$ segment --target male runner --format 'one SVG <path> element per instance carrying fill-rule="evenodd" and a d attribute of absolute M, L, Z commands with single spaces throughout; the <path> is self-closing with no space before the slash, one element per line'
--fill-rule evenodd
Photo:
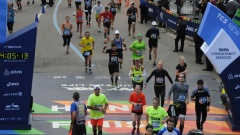
<path fill-rule="evenodd" d="M 114 21 L 116 13 L 116 8 L 118 7 L 116 2 L 113 0 L 110 1 L 112 2 L 108 3 L 108 5 L 110 9 L 110 11 L 113 15 L 113 19 L 111 27 L 113 30 Z"/>
<path fill-rule="evenodd" d="M 153 133 L 156 134 L 163 128 L 164 128 L 164 125 L 162 124 L 166 123 L 166 119 L 168 118 L 168 114 L 165 109 L 160 106 L 159 105 L 159 99 L 157 98 L 153 98 L 153 106 L 149 106 L 146 111 L 146 122 L 151 125 L 153 126 Z"/>
<path fill-rule="evenodd" d="M 153 76 L 155 76 L 155 81 L 154 88 L 155 96 L 160 99 L 161 96 L 161 104 L 159 104 L 163 107 L 164 106 L 165 98 L 166 87 L 165 84 L 165 76 L 167 76 L 172 85 L 173 82 L 170 76 L 166 70 L 164 69 L 163 68 L 163 63 L 161 59 L 158 63 L 157 68 L 158 69 L 153 70 L 149 77 L 146 80 L 146 84 L 144 86 L 146 89 L 147 84 L 152 77 Z"/>
<path fill-rule="evenodd" d="M 156 28 L 157 24 L 154 20 L 152 23 L 153 27 L 148 30 L 146 34 L 146 37 L 150 38 L 149 39 L 148 43 L 149 45 L 149 60 L 151 60 L 152 56 L 151 58 L 151 53 L 153 49 L 154 55 L 154 59 L 153 66 L 156 66 L 157 50 L 158 43 L 158 39 L 160 39 L 159 34 L 159 29 Z"/>
<path fill-rule="evenodd" d="M 109 61 L 108 65 L 111 81 L 111 87 L 113 88 L 115 85 L 118 89 L 119 88 L 118 84 L 117 80 L 118 82 L 119 72 L 119 58 L 118 60 L 119 56 L 119 53 L 123 51 L 127 50 L 126 46 L 122 47 L 124 48 L 118 49 L 117 50 L 117 46 L 114 42 L 112 45 L 111 43 L 111 49 L 107 49 L 106 51 L 107 45 L 105 45 L 102 51 L 102 53 L 108 53 L 109 55 Z M 115 77 L 115 84 L 114 81 L 114 75 Z"/>
<path fill-rule="evenodd" d="M 130 46 L 130 51 L 132 51 L 132 56 L 133 64 L 135 64 L 134 61 L 136 59 L 140 59 L 140 63 L 143 64 L 145 51 L 146 51 L 146 44 L 142 39 L 142 34 L 138 34 L 137 40 L 133 42 Z"/>
<path fill-rule="evenodd" d="M 105 7 L 105 12 L 101 13 L 99 16 L 99 24 L 101 21 L 103 15 L 103 19 L 104 33 L 104 40 L 105 38 L 104 43 L 107 44 L 105 43 L 111 39 L 109 37 L 110 33 L 110 27 L 113 20 L 113 16 L 111 12 L 108 11 L 109 8 L 107 7 Z"/>
<path fill-rule="evenodd" d="M 123 38 L 121 37 L 120 36 L 120 32 L 118 30 L 115 30 L 114 34 L 115 32 L 115 37 L 111 42 L 111 44 L 115 43 L 117 45 L 117 49 L 120 49 L 124 46 L 122 45 L 126 45 Z M 119 52 L 119 65 L 120 69 L 122 69 L 123 57 L 123 53 L 121 52 Z"/>
<path fill-rule="evenodd" d="M 159 131 L 157 135 L 180 135 L 180 134 L 179 130 L 174 127 L 174 119 L 172 118 L 168 118 L 166 121 L 167 127 L 165 127 Z"/>
<path fill-rule="evenodd" d="M 88 31 L 85 32 L 85 38 L 84 36 L 79 44 L 80 47 L 81 45 L 82 49 L 82 53 L 85 59 L 85 70 L 86 74 L 88 72 L 87 69 L 89 70 L 89 74 L 92 74 L 91 65 L 91 61 L 94 48 L 94 43 L 95 43 L 93 38 L 90 36 L 90 32 Z"/>
<path fill-rule="evenodd" d="M 84 102 L 83 102 L 79 100 L 80 96 L 81 95 L 77 92 L 74 92 L 73 97 L 74 101 L 71 105 L 71 109 L 70 107 L 71 113 L 71 123 L 70 128 L 72 131 L 72 135 L 86 135 L 86 128 L 85 124 L 86 120 L 85 120 L 87 113 L 87 108 Z"/>
<path fill-rule="evenodd" d="M 88 97 L 87 104 L 87 108 L 90 109 L 90 117 L 93 131 L 93 135 L 97 135 L 97 129 L 98 131 L 98 135 L 102 135 L 102 127 L 103 123 L 104 115 L 108 106 L 108 100 L 106 96 L 104 94 L 100 93 L 101 87 L 99 85 L 95 85 L 94 88 L 94 93 L 93 93 Z"/>
<path fill-rule="evenodd" d="M 135 36 L 135 30 L 136 18 L 136 14 L 138 18 L 138 11 L 136 7 L 134 7 L 134 2 L 131 2 L 131 6 L 127 11 L 126 15 L 128 16 L 128 32 L 130 37 L 131 35 L 131 31 L 130 33 L 131 29 L 132 26 L 132 34 L 133 38 L 137 38 Z"/>
<path fill-rule="evenodd" d="M 140 122 L 142 114 L 143 114 L 143 106 L 146 105 L 146 100 L 145 95 L 141 92 L 141 88 L 142 89 L 140 85 L 136 85 L 135 88 L 134 92 L 130 95 L 129 101 L 132 105 L 132 124 L 133 128 L 131 132 L 132 135 L 134 134 L 136 129 L 136 124 L 137 126 L 137 134 L 140 134 L 140 129 L 139 129 L 141 122 Z"/>
<path fill-rule="evenodd" d="M 91 26 L 90 22 L 91 20 L 91 16 L 92 4 L 92 0 L 84 0 L 85 6 L 85 14 L 87 25 L 87 26 Z"/>
<path fill-rule="evenodd" d="M 98 1 L 96 5 L 94 5 L 91 11 L 92 12 L 95 10 L 96 13 L 95 14 L 96 21 L 98 24 L 98 28 L 99 28 L 98 32 L 100 33 L 100 28 L 101 26 L 99 22 L 99 16 L 102 12 L 104 9 L 104 8 L 100 3 L 102 2 Z"/>
<path fill-rule="evenodd" d="M 180 135 L 182 135 L 184 127 L 184 123 L 186 115 L 187 109 L 187 105 L 189 104 L 188 97 L 188 85 L 185 83 L 184 78 L 184 74 L 180 74 L 178 77 L 178 82 L 175 82 L 172 86 L 168 93 L 168 103 L 169 107 L 168 111 L 171 115 L 169 116 L 177 118 L 176 119 L 175 123 L 175 127 L 176 127 L 178 119 L 178 116 L 180 119 L 180 124 L 179 128 L 180 132 Z M 170 110 L 173 109 L 170 105 L 170 101 L 171 95 L 173 92 L 173 102 L 176 109 L 174 110 L 176 111 Z"/>

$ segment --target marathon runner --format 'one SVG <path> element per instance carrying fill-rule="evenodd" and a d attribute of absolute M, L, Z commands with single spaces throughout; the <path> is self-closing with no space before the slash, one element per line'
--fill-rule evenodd
<path fill-rule="evenodd" d="M 132 84 L 134 89 L 136 85 L 140 85 L 141 86 L 141 90 L 143 90 L 143 76 L 147 75 L 146 74 L 145 68 L 140 64 L 140 60 L 139 59 L 135 59 L 134 61 L 135 63 L 131 68 L 129 75 L 132 79 Z"/>
<path fill-rule="evenodd" d="M 102 12 L 104 9 L 104 8 L 100 3 L 102 2 L 98 1 L 96 5 L 94 5 L 91 11 L 92 12 L 95 10 L 96 13 L 95 14 L 96 21 L 98 24 L 98 28 L 99 28 L 98 32 L 100 33 L 100 29 L 101 25 L 99 21 L 99 16 Z"/>
<path fill-rule="evenodd" d="M 61 27 L 61 32 L 63 39 L 63 46 L 64 48 L 67 44 L 67 49 L 66 53 L 69 54 L 69 48 L 70 44 L 73 31 L 73 27 L 72 23 L 69 22 L 70 18 L 71 17 L 67 16 L 65 18 L 66 22 L 63 23 Z"/>
<path fill-rule="evenodd" d="M 13 9 L 12 4 L 14 3 L 8 2 L 8 8 L 7 12 L 8 10 L 7 17 L 7 26 L 9 34 L 12 34 L 13 33 L 13 29 L 14 21 L 15 20 L 14 17 L 17 13 L 18 12 L 14 7 Z"/>
<path fill-rule="evenodd" d="M 116 13 L 117 3 L 113 0 L 111 0 L 111 1 L 108 5 L 110 9 L 110 11 L 113 15 L 113 18 L 111 27 L 113 30 L 114 21 Z"/>
<path fill-rule="evenodd" d="M 165 98 L 166 89 L 165 82 L 165 76 L 167 76 L 172 85 L 173 83 L 173 82 L 170 76 L 166 70 L 164 69 L 163 68 L 163 64 L 162 60 L 160 60 L 157 65 L 157 69 L 153 70 L 149 77 L 146 80 L 146 82 L 144 86 L 146 89 L 147 84 L 152 77 L 153 76 L 155 76 L 155 81 L 154 88 L 155 96 L 160 99 L 161 96 L 161 104 L 160 104 L 162 108 L 164 106 Z"/>
<path fill-rule="evenodd" d="M 134 2 L 131 2 L 131 6 L 127 11 L 126 15 L 128 16 L 128 32 L 129 34 L 127 35 L 131 36 L 131 31 L 130 33 L 131 30 L 131 26 L 132 28 L 132 35 L 134 39 L 135 37 L 135 30 L 136 18 L 136 14 L 138 18 L 138 11 L 136 7 L 134 7 Z"/>
<path fill-rule="evenodd" d="M 140 134 L 140 129 L 139 129 L 141 122 L 140 122 L 142 114 L 143 114 L 143 106 L 146 105 L 146 100 L 145 95 L 141 92 L 141 88 L 142 89 L 140 85 L 136 85 L 134 92 L 130 95 L 129 101 L 132 105 L 132 124 L 133 128 L 131 132 L 132 135 L 134 134 L 136 129 L 136 124 L 137 126 L 137 134 Z"/>
<path fill-rule="evenodd" d="M 85 6 L 85 14 L 87 25 L 87 26 L 91 26 L 90 22 L 91 20 L 91 16 L 92 4 L 92 0 L 84 0 Z"/>
<path fill-rule="evenodd" d="M 120 32 L 117 30 L 115 30 L 114 35 L 115 33 L 115 37 L 111 42 L 111 44 L 115 43 L 117 45 L 117 49 L 121 49 L 123 46 L 123 45 L 127 46 L 126 45 L 123 38 L 121 37 L 120 36 Z M 119 65 L 120 69 L 122 69 L 123 57 L 123 52 L 119 52 Z"/>
<path fill-rule="evenodd" d="M 79 44 L 80 47 L 81 45 L 82 49 L 82 53 L 85 59 L 85 72 L 87 73 L 89 70 L 89 74 L 92 74 L 91 65 L 91 61 L 93 54 L 94 47 L 94 43 L 95 43 L 93 38 L 90 36 L 90 32 L 88 31 L 85 32 L 85 38 L 84 36 Z"/>
<path fill-rule="evenodd" d="M 100 93 L 101 87 L 99 85 L 95 85 L 94 88 L 94 93 L 92 93 L 89 97 L 87 101 L 87 108 L 90 109 L 90 117 L 93 131 L 93 135 L 97 135 L 97 129 L 98 131 L 98 135 L 102 135 L 102 128 L 104 116 L 105 112 L 106 114 L 106 110 L 108 107 L 108 100 L 106 96 L 104 94 Z"/>
<path fill-rule="evenodd" d="M 79 4 L 78 10 L 76 12 L 76 17 L 77 29 L 77 33 L 78 33 L 80 29 L 80 38 L 82 38 L 82 30 L 83 20 L 83 16 L 84 10 L 82 10 L 82 6 L 80 5 Z"/>
<path fill-rule="evenodd" d="M 140 63 L 143 64 L 144 59 L 144 55 L 142 54 L 145 54 L 146 50 L 146 44 L 143 40 L 142 42 L 142 34 L 138 34 L 138 40 L 135 41 L 131 44 L 130 49 L 132 52 L 132 56 L 133 64 L 135 64 L 134 61 L 136 59 L 140 59 Z"/>
<path fill-rule="evenodd" d="M 105 38 L 104 43 L 106 44 L 108 40 L 109 42 L 110 38 L 109 39 L 110 32 L 110 28 L 111 24 L 113 21 L 113 17 L 112 13 L 107 10 L 110 8 L 106 7 L 105 8 L 105 12 L 101 13 L 99 16 L 99 24 L 101 21 L 103 15 L 103 19 L 104 33 L 104 40 Z"/>
<path fill-rule="evenodd" d="M 164 126 L 163 124 L 167 123 L 166 122 L 167 117 L 168 119 L 168 114 L 165 109 L 160 106 L 159 105 L 159 99 L 157 98 L 153 98 L 153 106 L 149 106 L 146 111 L 146 122 L 151 125 L 153 126 L 153 132 L 154 134 L 158 134 L 159 131 L 163 128 L 164 128 Z"/>
<path fill-rule="evenodd" d="M 102 53 L 108 53 L 109 55 L 109 62 L 108 64 L 109 72 L 111 80 L 111 87 L 113 88 L 115 85 L 118 89 L 119 88 L 118 84 L 117 80 L 118 82 L 119 72 L 119 63 L 118 65 L 119 61 L 118 59 L 119 57 L 119 53 L 123 51 L 127 50 L 126 46 L 122 46 L 124 47 L 120 49 L 117 49 L 117 45 L 114 43 L 111 44 L 111 49 L 107 49 L 106 51 L 107 45 L 105 45 L 102 51 Z M 115 84 L 114 81 L 114 76 L 115 78 Z"/>

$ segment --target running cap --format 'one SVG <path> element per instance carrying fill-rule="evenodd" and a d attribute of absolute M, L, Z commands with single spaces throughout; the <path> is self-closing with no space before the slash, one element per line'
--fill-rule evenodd
<path fill-rule="evenodd" d="M 118 34 L 120 33 L 119 30 L 114 30 L 116 31 L 113 33 Z"/>
<path fill-rule="evenodd" d="M 131 5 L 135 3 L 133 2 L 131 2 Z"/>
<path fill-rule="evenodd" d="M 94 85 L 94 90 L 98 90 L 97 89 L 101 90 L 101 87 L 98 85 Z"/>
<path fill-rule="evenodd" d="M 156 25 L 158 24 L 154 21 L 153 20 L 152 25 Z"/>
<path fill-rule="evenodd" d="M 138 37 L 142 37 L 142 33 L 141 35 L 139 32 Z"/>

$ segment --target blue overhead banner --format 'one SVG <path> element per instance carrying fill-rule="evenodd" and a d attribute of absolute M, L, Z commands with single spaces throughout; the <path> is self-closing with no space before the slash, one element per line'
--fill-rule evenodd
<path fill-rule="evenodd" d="M 7 29 L 7 16 L 6 18 L 7 12 L 7 0 L 0 0 L 0 43 L 2 43 L 6 41 L 6 39 L 7 33 L 6 35 Z"/>
<path fill-rule="evenodd" d="M 156 19 L 158 15 L 159 11 L 160 8 L 151 4 L 149 4 L 148 9 L 148 16 L 153 19 Z"/>
<path fill-rule="evenodd" d="M 35 50 L 37 30 L 37 23 L 35 22 L 30 25 L 8 36 L 6 42 L 0 45 L 0 100 L 1 98 L 0 107 L 0 130 L 11 130 L 31 129 L 31 125 L 29 123 L 30 98 L 32 88 L 33 70 L 34 66 Z"/>
<path fill-rule="evenodd" d="M 233 131 L 240 131 L 240 72 L 239 68 L 240 64 L 240 53 L 239 49 L 240 45 L 240 29 L 233 20 L 215 6 L 209 3 L 208 4 L 205 13 L 198 31 L 198 35 L 199 35 L 203 38 L 205 42 L 201 48 L 206 55 L 214 66 L 217 72 L 221 78 L 225 86 L 228 99 L 228 104 L 229 108 L 228 113 L 229 125 Z"/>

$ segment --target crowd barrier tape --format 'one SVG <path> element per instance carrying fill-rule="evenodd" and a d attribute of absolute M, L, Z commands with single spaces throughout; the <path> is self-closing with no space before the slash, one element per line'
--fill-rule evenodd
<path fill-rule="evenodd" d="M 171 11 L 164 8 L 160 9 L 157 5 L 154 5 L 149 3 L 148 8 L 148 16 L 153 19 L 157 20 L 165 24 L 166 24 L 167 28 L 170 28 L 176 31 L 177 30 L 178 18 L 179 16 Z M 191 37 L 193 37 L 195 34 L 195 29 L 197 29 L 199 27 L 200 21 L 185 17 L 186 16 L 183 16 L 183 20 L 185 20 L 187 24 L 187 29 L 186 27 L 187 32 L 186 34 Z"/>

